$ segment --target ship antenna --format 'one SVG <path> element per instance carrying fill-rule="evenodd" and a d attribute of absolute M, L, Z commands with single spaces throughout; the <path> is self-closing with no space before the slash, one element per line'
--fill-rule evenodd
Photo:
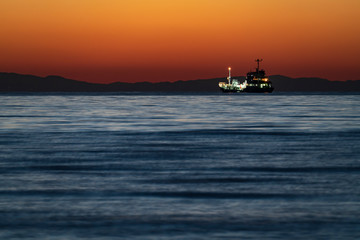
<path fill-rule="evenodd" d="M 260 70 L 259 66 L 261 61 L 262 63 L 263 59 L 256 59 L 255 62 L 257 62 L 257 67 L 256 72 L 259 72 L 259 68 Z"/>
<path fill-rule="evenodd" d="M 228 67 L 229 72 L 228 83 L 231 84 L 231 67 Z"/>

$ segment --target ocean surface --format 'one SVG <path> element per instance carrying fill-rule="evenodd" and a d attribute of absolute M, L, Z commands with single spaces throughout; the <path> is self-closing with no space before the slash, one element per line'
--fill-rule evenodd
<path fill-rule="evenodd" d="M 321 93 L 225 94 L 150 94 L 135 93 L 127 94 L 40 93 L 36 94 L 0 94 L 0 239 L 242 239 L 360 239 L 360 94 Z"/>

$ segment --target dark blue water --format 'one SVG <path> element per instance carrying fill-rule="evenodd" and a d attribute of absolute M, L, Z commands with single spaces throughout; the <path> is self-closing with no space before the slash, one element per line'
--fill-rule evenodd
<path fill-rule="evenodd" d="M 262 95 L 240 94 L 220 95 L 122 94 L 0 94 L 0 239 L 360 239 L 360 94 L 283 94 L 275 93 Z"/>

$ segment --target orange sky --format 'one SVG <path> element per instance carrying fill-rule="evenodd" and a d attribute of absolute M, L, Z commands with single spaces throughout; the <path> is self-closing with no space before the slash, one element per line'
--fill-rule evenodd
<path fill-rule="evenodd" d="M 248 70 L 255 67 L 255 58 L 264 58 L 263 66 L 269 75 L 279 74 L 295 77 L 321 77 L 333 80 L 360 80 L 360 0 L 187 0 L 0 0 L 0 72 L 16 72 L 43 76 L 50 75 L 58 75 L 83 81 L 100 82 L 169 81 L 219 77 L 225 77 L 228 66 L 232 66 L 234 75 L 245 75 Z"/>

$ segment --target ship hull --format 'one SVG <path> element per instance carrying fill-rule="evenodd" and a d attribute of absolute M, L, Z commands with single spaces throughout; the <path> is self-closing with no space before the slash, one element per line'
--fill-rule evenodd
<path fill-rule="evenodd" d="M 275 88 L 261 88 L 253 87 L 255 88 L 250 87 L 246 87 L 248 88 L 244 89 L 244 92 L 251 93 L 272 93 L 274 89 Z"/>
<path fill-rule="evenodd" d="M 274 89 L 275 88 L 245 88 L 244 90 L 228 89 L 220 88 L 221 91 L 225 93 L 272 93 Z"/>
<path fill-rule="evenodd" d="M 233 89 L 228 89 L 220 88 L 221 91 L 225 93 L 234 93 L 243 92 L 243 90 Z"/>

